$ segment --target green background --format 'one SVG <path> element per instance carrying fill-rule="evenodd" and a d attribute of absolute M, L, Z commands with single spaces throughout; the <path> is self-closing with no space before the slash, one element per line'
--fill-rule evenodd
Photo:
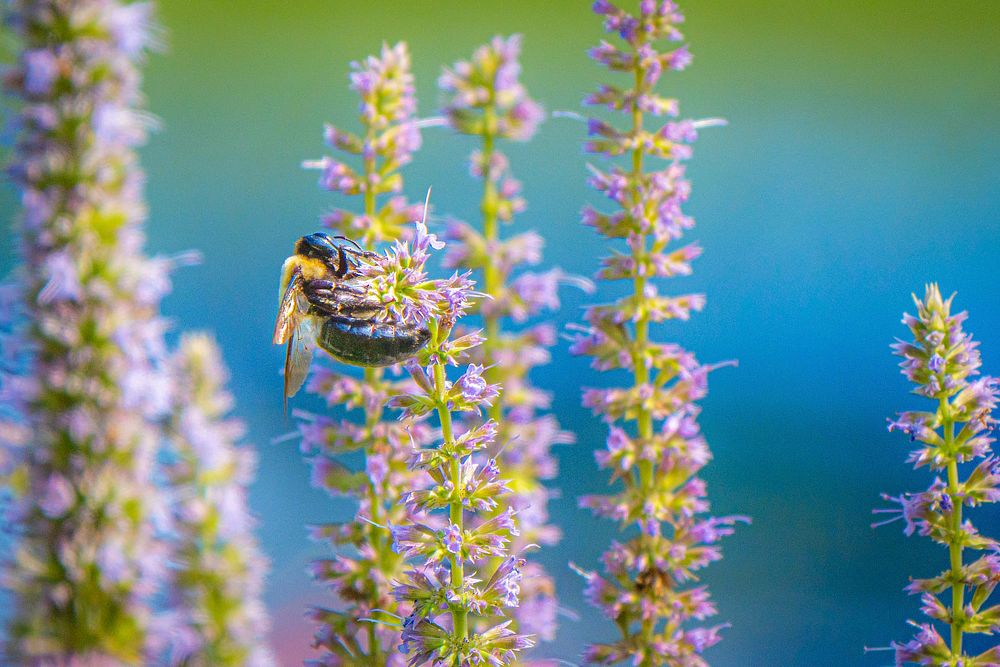
<path fill-rule="evenodd" d="M 725 542 L 726 558 L 706 572 L 722 619 L 734 625 L 708 656 L 712 665 L 888 665 L 890 653 L 862 654 L 863 648 L 910 637 L 904 620 L 918 615 L 918 602 L 901 591 L 909 576 L 928 576 L 947 566 L 945 553 L 920 538 L 904 538 L 897 525 L 874 531 L 868 526 L 879 492 L 921 488 L 929 475 L 906 466 L 907 438 L 884 432 L 884 417 L 917 406 L 888 351 L 911 293 L 934 279 L 972 313 L 969 326 L 982 340 L 986 372 L 1000 373 L 1000 36 L 1000 3 L 989 1 L 693 0 L 682 3 L 695 64 L 684 73 L 667 77 L 664 92 L 680 98 L 684 115 L 727 117 L 730 127 L 703 131 L 689 170 L 695 185 L 689 209 L 700 223 L 690 236 L 706 248 L 691 277 L 674 281 L 667 289 L 707 291 L 710 305 L 695 321 L 659 328 L 658 339 L 680 341 L 706 361 L 739 359 L 740 367 L 715 373 L 702 422 L 717 459 L 704 472 L 716 511 L 751 514 L 755 522 Z M 270 346 L 278 268 L 297 237 L 316 228 L 319 213 L 336 203 L 298 163 L 325 153 L 320 136 L 324 120 L 353 128 L 357 102 L 345 86 L 349 61 L 376 51 L 382 41 L 407 40 L 411 46 L 422 115 L 435 113 L 437 72 L 495 34 L 524 33 L 523 80 L 548 110 L 578 110 L 581 96 L 609 77 L 584 54 L 603 34 L 587 3 L 562 0 L 392 2 L 167 0 L 160 3 L 167 52 L 150 58 L 145 89 L 163 128 L 143 151 L 152 215 L 147 229 L 152 253 L 202 249 L 204 265 L 180 270 L 164 309 L 180 329 L 209 328 L 220 336 L 233 376 L 231 387 L 262 459 L 252 499 L 264 548 L 274 563 L 266 599 L 275 616 L 273 638 L 284 665 L 310 656 L 305 606 L 330 600 L 304 573 L 309 559 L 327 552 L 306 540 L 302 523 L 347 516 L 351 507 L 312 489 L 294 442 L 270 443 L 293 427 L 281 414 L 279 351 Z M 535 654 L 575 661 L 587 640 L 613 637 L 613 627 L 581 599 L 582 582 L 566 568 L 569 560 L 591 568 L 617 528 L 575 507 L 575 496 L 605 487 L 590 452 L 602 444 L 604 429 L 579 406 L 579 386 L 610 383 L 561 348 L 535 379 L 556 394 L 555 409 L 581 442 L 561 449 L 561 497 L 552 511 L 567 537 L 539 556 L 558 577 L 562 604 L 579 618 L 563 620 L 558 640 Z M 514 224 L 538 229 L 548 240 L 546 261 L 578 274 L 591 274 L 607 247 L 577 220 L 582 204 L 599 199 L 585 186 L 584 126 L 556 118 L 529 144 L 508 147 L 514 173 L 524 181 L 529 208 Z M 437 213 L 474 217 L 478 192 L 465 167 L 469 140 L 433 128 L 406 174 L 408 194 L 417 200 L 432 185 Z M 588 297 L 568 291 L 558 322 L 573 322 Z M 984 530 L 1000 533 L 995 507 L 971 512 Z M 13 240 L 0 247 L 0 269 L 12 263 Z M 8 187 L 1 201 L 13 218 L 14 196 Z M 322 409 L 307 397 L 293 401 L 297 408 Z"/>

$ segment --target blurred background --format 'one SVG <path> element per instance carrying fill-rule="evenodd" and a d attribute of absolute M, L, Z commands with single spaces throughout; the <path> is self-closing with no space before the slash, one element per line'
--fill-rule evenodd
<path fill-rule="evenodd" d="M 911 636 L 904 619 L 918 617 L 918 602 L 901 591 L 909 576 L 930 576 L 946 566 L 945 553 L 921 538 L 904 538 L 899 524 L 872 531 L 870 511 L 882 491 L 917 490 L 928 482 L 927 472 L 907 469 L 908 439 L 885 431 L 885 417 L 918 406 L 887 345 L 906 333 L 899 316 L 927 281 L 938 281 L 971 315 L 968 326 L 982 342 L 985 372 L 1000 375 L 1000 4 L 993 1 L 833 0 L 687 0 L 685 31 L 696 59 L 687 72 L 667 77 L 663 91 L 680 99 L 686 117 L 724 116 L 731 125 L 704 131 L 689 169 L 695 186 L 688 210 L 699 222 L 691 236 L 706 248 L 692 277 L 672 281 L 671 291 L 705 290 L 709 307 L 690 323 L 660 327 L 658 339 L 679 341 L 707 361 L 739 359 L 739 367 L 714 373 L 702 424 L 717 459 L 704 471 L 716 512 L 750 514 L 755 522 L 724 543 L 726 557 L 705 574 L 724 620 L 733 626 L 708 656 L 713 666 L 888 665 L 892 654 L 862 651 Z M 274 563 L 266 596 L 274 616 L 273 642 L 285 666 L 309 657 L 313 627 L 302 616 L 307 605 L 331 601 L 306 575 L 306 564 L 326 550 L 307 541 L 302 524 L 346 517 L 352 509 L 311 488 L 295 442 L 271 443 L 294 428 L 281 409 L 280 351 L 270 345 L 279 267 L 297 237 L 318 228 L 318 215 L 336 202 L 299 163 L 323 155 L 322 122 L 353 128 L 357 102 L 347 89 L 348 63 L 377 50 L 382 41 L 407 40 L 411 46 L 422 115 L 434 114 L 439 67 L 465 57 L 494 34 L 524 33 L 524 83 L 549 110 L 580 110 L 579 99 L 608 76 L 584 55 L 602 35 L 601 23 L 581 0 L 451 0 L 386 2 L 231 0 L 160 0 L 168 50 L 150 59 L 144 90 L 163 127 L 143 152 L 151 214 L 148 230 L 151 254 L 200 248 L 204 264 L 180 270 L 164 309 L 179 329 L 208 328 L 218 335 L 233 375 L 231 386 L 262 463 L 251 497 L 264 548 Z M 603 445 L 604 428 L 579 406 L 579 387 L 616 381 L 596 375 L 562 346 L 536 382 L 554 393 L 559 419 L 579 432 L 579 444 L 560 449 L 562 499 L 553 503 L 554 522 L 567 528 L 563 543 L 538 555 L 558 579 L 562 601 L 580 620 L 564 620 L 557 641 L 537 648 L 536 655 L 575 661 L 587 640 L 613 637 L 613 628 L 581 600 L 582 581 L 568 570 L 567 560 L 591 568 L 617 528 L 576 508 L 575 496 L 605 488 L 591 451 Z M 515 175 L 523 179 L 529 207 L 514 226 L 537 228 L 548 240 L 546 262 L 589 276 L 607 250 L 597 236 L 577 223 L 581 205 L 598 198 L 585 186 L 584 125 L 555 118 L 531 144 L 507 147 Z M 406 176 L 408 195 L 417 200 L 433 185 L 436 213 L 475 219 L 479 191 L 465 169 L 470 140 L 431 128 Z M 559 323 L 576 321 L 586 300 L 612 297 L 610 290 L 593 298 L 567 291 Z M 971 512 L 985 533 L 1000 534 L 1000 509 Z M 0 236 L 0 274 L 13 264 L 14 239 Z M 8 185 L 0 193 L 5 220 L 15 216 L 16 197 Z M 294 407 L 321 410 L 306 397 L 296 397 Z"/>

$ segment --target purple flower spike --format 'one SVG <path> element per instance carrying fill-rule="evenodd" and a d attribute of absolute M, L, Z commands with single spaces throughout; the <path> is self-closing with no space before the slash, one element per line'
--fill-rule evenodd
<path fill-rule="evenodd" d="M 364 201 L 363 210 L 357 212 L 344 208 L 335 209 L 322 217 L 326 226 L 369 247 L 380 242 L 397 240 L 408 232 L 407 224 L 420 217 L 420 206 L 408 203 L 404 197 L 396 195 L 402 190 L 403 181 L 399 170 L 410 162 L 421 145 L 421 136 L 416 120 L 416 101 L 408 46 L 402 41 L 394 46 L 383 45 L 379 56 L 370 56 L 362 61 L 352 63 L 351 88 L 360 96 L 360 119 L 363 127 L 361 132 L 356 133 L 327 124 L 323 134 L 330 148 L 343 154 L 341 159 L 330 157 L 305 161 L 302 166 L 321 171 L 320 184 L 323 188 L 347 195 L 361 195 Z"/>
<path fill-rule="evenodd" d="M 321 652 L 320 665 L 372 664 L 402 667 L 407 662 L 395 649 L 397 633 L 390 625 L 368 621 L 387 621 L 403 611 L 393 594 L 393 580 L 402 576 L 405 566 L 403 555 L 409 547 L 386 535 L 383 526 L 410 527 L 423 521 L 410 495 L 424 489 L 429 482 L 424 473 L 407 470 L 407 461 L 413 449 L 429 442 L 430 430 L 425 423 L 411 419 L 415 411 L 402 410 L 402 422 L 388 407 L 412 388 L 412 380 L 394 380 L 380 369 L 366 369 L 362 379 L 317 364 L 307 388 L 331 406 L 344 406 L 352 414 L 339 420 L 309 415 L 299 422 L 302 452 L 313 465 L 313 481 L 334 496 L 349 496 L 358 502 L 353 523 L 312 526 L 311 534 L 337 552 L 336 560 L 318 560 L 311 570 L 326 589 L 334 591 L 338 612 L 316 608 L 309 615 L 318 625 L 314 639 Z M 402 169 L 421 145 L 409 51 L 402 42 L 351 65 L 350 88 L 359 95 L 361 129 L 357 132 L 327 124 L 323 139 L 336 156 L 304 162 L 304 166 L 320 170 L 320 186 L 357 200 L 357 206 L 333 209 L 322 217 L 324 226 L 374 251 L 379 243 L 396 243 L 377 261 L 360 269 L 371 277 L 370 289 L 384 299 L 380 318 L 421 324 L 436 314 L 439 304 L 455 297 L 443 289 L 430 294 L 419 287 L 427 278 L 423 263 L 439 242 L 420 225 L 413 245 L 400 242 L 413 236 L 412 221 L 420 217 L 423 205 L 411 203 L 399 193 L 403 190 Z M 362 450 L 366 461 L 356 470 L 338 459 L 355 450 Z"/>
<path fill-rule="evenodd" d="M 15 0 L 4 5 L 4 17 L 22 49 L 16 63 L 4 74 L 7 91 L 20 100 L 16 146 L 9 172 L 20 191 L 24 209 L 16 285 L 3 288 L 0 331 L 0 472 L 14 497 L 5 508 L 6 522 L 17 525 L 19 538 L 4 564 L 10 623 L 3 650 L 6 664 L 139 664 L 155 659 L 155 630 L 150 622 L 153 596 L 159 592 L 170 547 L 156 532 L 167 527 L 164 494 L 153 478 L 170 388 L 163 367 L 165 361 L 164 322 L 159 316 L 159 301 L 170 286 L 159 263 L 143 255 L 144 204 L 136 148 L 144 143 L 147 127 L 141 107 L 141 65 L 151 34 L 150 5 L 109 0 Z"/>
<path fill-rule="evenodd" d="M 149 122 L 141 103 L 139 66 L 158 37 L 152 3 L 111 0 L 14 0 L 6 4 L 4 18 L 18 34 L 23 51 L 4 79 L 10 93 L 21 99 L 16 153 L 9 171 L 21 190 L 24 210 L 18 283 L 0 288 L 0 473 L 14 498 L 5 508 L 7 522 L 18 525 L 20 538 L 3 574 L 11 605 L 4 664 L 37 665 L 211 664 L 271 667 L 275 661 L 262 641 L 269 624 L 260 596 L 266 566 L 257 549 L 244 491 L 255 473 L 252 452 L 235 446 L 242 427 L 224 417 L 232 402 L 222 389 L 225 379 L 215 348 L 204 337 L 185 338 L 178 353 L 168 354 L 158 305 L 170 288 L 170 271 L 190 258 L 148 258 L 143 253 L 143 177 L 135 150 L 144 143 Z"/>
<path fill-rule="evenodd" d="M 582 222 L 610 239 L 624 240 L 627 253 L 617 251 L 603 261 L 597 280 L 630 282 L 625 294 L 612 304 L 589 307 L 570 350 L 593 357 L 592 367 L 601 371 L 622 370 L 629 374 L 630 386 L 584 390 L 584 404 L 611 424 L 605 450 L 596 453 L 597 463 L 620 485 L 618 494 L 580 497 L 579 504 L 634 531 L 630 540 L 612 545 L 603 558 L 607 577 L 586 571 L 588 598 L 622 633 L 616 642 L 589 645 L 583 656 L 590 664 L 703 667 L 708 664 L 700 654 L 719 640 L 722 626 L 698 626 L 698 622 L 717 613 L 705 587 L 689 587 L 702 568 L 722 557 L 717 542 L 745 517 L 708 517 L 705 484 L 697 475 L 711 455 L 697 425 L 698 401 L 706 395 L 708 367 L 677 345 L 656 343 L 651 337 L 653 324 L 670 319 L 686 319 L 705 303 L 702 295 L 660 296 L 659 279 L 692 273 L 692 262 L 702 253 L 699 245 L 675 243 L 694 222 L 681 211 L 690 191 L 682 162 L 691 156 L 690 144 L 698 137 L 694 122 L 673 120 L 647 128 L 647 116 L 677 116 L 677 100 L 659 97 L 653 88 L 666 70 L 681 69 L 690 60 L 685 47 L 659 52 L 661 41 L 678 39 L 681 16 L 671 2 L 642 1 L 636 16 L 607 0 L 599 0 L 593 5 L 606 30 L 621 37 L 620 46 L 603 41 L 590 55 L 613 72 L 628 73 L 631 89 L 603 85 L 584 102 L 624 113 L 631 123 L 623 128 L 602 118 L 589 120 L 586 150 L 611 158 L 625 157 L 626 161 L 592 169 L 591 185 L 614 206 L 609 212 L 587 206 Z M 538 280 L 529 290 L 536 297 L 547 292 Z"/>
<path fill-rule="evenodd" d="M 1000 660 L 996 647 L 978 655 L 966 654 L 962 635 L 970 633 L 992 634 L 1000 630 L 997 620 L 1000 605 L 986 606 L 1000 578 L 995 552 L 1000 548 L 1000 542 L 980 534 L 963 514 L 965 508 L 1000 501 L 1000 476 L 991 450 L 994 413 L 1000 393 L 996 378 L 978 377 L 981 361 L 977 343 L 962 329 L 967 313 L 951 314 L 952 297 L 943 299 L 937 284 L 927 285 L 923 300 L 914 295 L 917 315 L 904 314 L 903 323 L 910 329 L 913 341 L 897 340 L 891 348 L 902 360 L 899 365 L 904 376 L 916 385 L 914 393 L 932 400 L 933 412 L 905 412 L 889 422 L 889 430 L 900 430 L 918 445 L 907 460 L 917 467 L 927 466 L 937 474 L 926 490 L 893 497 L 883 493 L 883 499 L 899 506 L 873 511 L 890 517 L 872 525 L 878 526 L 902 519 L 906 536 L 918 533 L 947 548 L 950 568 L 933 578 L 911 580 L 907 592 L 922 594 L 922 611 L 931 623 L 915 624 L 919 632 L 907 643 L 893 643 L 897 664 L 912 663 L 924 665 L 994 665 Z M 963 480 L 959 464 L 978 462 Z M 934 627 L 935 620 L 948 626 L 947 641 Z M 965 553 L 980 554 L 971 561 Z"/>
<path fill-rule="evenodd" d="M 441 665 L 492 665 L 498 667 L 517 664 L 518 653 L 534 645 L 533 637 L 513 631 L 507 619 L 496 626 L 496 617 L 508 618 L 508 609 L 518 607 L 523 561 L 510 555 L 511 540 L 519 536 L 515 513 L 506 501 L 511 492 L 496 460 L 488 459 L 482 467 L 472 459 L 477 452 L 491 448 L 499 425 L 493 421 L 480 422 L 476 419 L 500 389 L 483 378 L 484 367 L 472 363 L 453 383 L 447 380 L 447 370 L 483 341 L 477 334 L 452 339 L 452 331 L 467 303 L 476 295 L 468 278 L 454 276 L 450 279 L 422 280 L 410 284 L 408 298 L 428 305 L 425 323 L 432 337 L 427 345 L 407 367 L 415 381 L 409 393 L 397 397 L 395 403 L 414 416 L 436 415 L 442 440 L 435 446 L 417 446 L 408 461 L 412 474 L 425 475 L 433 482 L 406 495 L 405 504 L 413 511 L 429 515 L 427 524 L 388 525 L 394 550 L 416 566 L 395 581 L 393 592 L 396 602 L 410 605 L 403 624 L 399 654 L 413 667 L 432 661 Z M 391 273 L 405 266 L 421 272 L 430 251 L 441 248 L 420 228 L 412 243 L 398 243 L 391 253 L 391 260 L 372 262 L 365 274 L 375 282 L 379 271 Z M 472 418 L 463 420 L 464 430 L 456 428 L 463 414 Z"/>
<path fill-rule="evenodd" d="M 501 227 L 527 208 L 520 181 L 513 176 L 510 161 L 502 151 L 502 141 L 531 139 L 542 117 L 541 107 L 530 98 L 520 78 L 520 37 L 497 38 L 476 50 L 470 61 L 456 63 L 438 80 L 447 100 L 443 112 L 456 132 L 472 135 L 479 143 L 469 159 L 469 174 L 481 181 L 480 222 L 474 225 L 452 220 L 445 233 L 450 243 L 445 265 L 473 272 L 485 297 L 470 307 L 480 314 L 487 336 L 482 346 L 471 350 L 469 373 L 458 380 L 453 394 L 456 401 L 483 403 L 498 427 L 497 465 L 511 473 L 511 506 L 531 509 L 520 514 L 521 534 L 514 539 L 511 548 L 515 553 L 530 545 L 550 545 L 559 541 L 560 531 L 549 523 L 547 502 L 557 493 L 546 485 L 559 471 L 552 447 L 575 440 L 547 411 L 552 397 L 530 383 L 531 369 L 550 362 L 549 348 L 555 343 L 554 327 L 544 322 L 525 327 L 526 322 L 560 307 L 559 288 L 568 285 L 590 289 L 590 283 L 557 269 L 535 272 L 525 270 L 527 266 L 541 264 L 544 239 L 530 231 L 504 237 Z M 554 580 L 538 566 L 531 565 L 532 575 L 521 589 L 523 604 L 515 611 L 512 629 L 525 630 L 551 641 L 556 629 L 554 614 L 534 615 L 532 610 L 555 610 Z M 463 428 L 474 428 L 479 422 L 475 416 Z"/>
<path fill-rule="evenodd" d="M 415 92 L 409 52 L 406 44 L 402 42 L 390 47 L 384 43 L 379 57 L 369 56 L 364 61 L 352 63 L 351 86 L 362 98 L 359 109 L 366 125 L 382 130 L 396 123 L 408 123 L 403 127 L 410 128 L 408 124 L 416 112 Z"/>
<path fill-rule="evenodd" d="M 439 80 L 439 87 L 450 97 L 443 110 L 453 129 L 466 134 L 482 134 L 522 141 L 531 139 L 544 115 L 542 108 L 529 97 L 519 78 L 520 72 L 519 56 L 521 39 L 518 34 L 505 38 L 497 36 L 488 44 L 477 49 L 471 61 L 461 61 L 444 71 Z"/>
<path fill-rule="evenodd" d="M 261 596 L 268 565 L 253 534 L 254 521 L 249 512 L 245 488 L 252 480 L 257 462 L 253 450 L 235 443 L 245 430 L 241 423 L 224 417 L 233 400 L 222 388 L 227 379 L 218 348 L 209 336 L 187 334 L 181 339 L 180 348 L 170 363 L 176 395 L 172 423 L 174 463 L 166 471 L 176 497 L 173 526 L 179 537 L 176 568 L 171 572 L 176 626 L 165 640 L 173 664 L 253 665 L 262 667 L 274 664 L 274 658 L 261 640 L 270 625 Z"/>

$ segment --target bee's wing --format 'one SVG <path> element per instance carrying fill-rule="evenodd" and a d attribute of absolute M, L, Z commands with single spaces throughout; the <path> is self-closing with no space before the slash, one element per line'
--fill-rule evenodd
<path fill-rule="evenodd" d="M 301 387 L 307 376 L 315 345 L 315 332 L 312 319 L 308 317 L 299 317 L 297 326 L 293 330 L 286 349 L 286 357 L 284 373 L 284 392 L 285 400 L 295 395 Z"/>
<path fill-rule="evenodd" d="M 303 282 L 301 273 L 297 268 L 291 272 L 279 303 L 279 307 L 273 335 L 273 343 L 277 345 L 284 344 L 290 340 L 301 316 L 305 312 L 304 306 Z"/>
<path fill-rule="evenodd" d="M 307 314 L 309 306 L 303 290 L 303 279 L 299 268 L 295 267 L 290 272 L 280 303 L 273 336 L 273 344 L 287 344 L 284 372 L 284 394 L 285 408 L 287 414 L 287 399 L 295 395 L 301 387 L 307 377 L 315 343 L 315 335 L 312 319 Z"/>

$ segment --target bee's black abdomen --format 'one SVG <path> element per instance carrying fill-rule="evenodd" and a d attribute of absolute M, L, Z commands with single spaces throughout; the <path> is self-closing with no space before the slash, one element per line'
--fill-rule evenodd
<path fill-rule="evenodd" d="M 429 342 L 430 335 L 427 329 L 339 317 L 329 317 L 324 319 L 317 339 L 317 344 L 339 361 L 353 365 L 367 367 L 379 367 L 392 365 L 404 361 L 413 356 Z"/>

